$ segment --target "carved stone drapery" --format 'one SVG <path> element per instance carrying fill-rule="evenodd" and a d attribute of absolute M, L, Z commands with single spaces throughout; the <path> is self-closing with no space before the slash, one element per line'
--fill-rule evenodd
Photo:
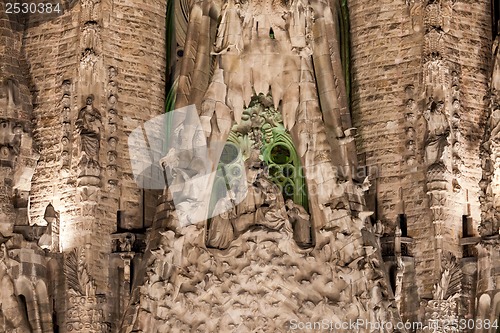
<path fill-rule="evenodd" d="M 84 157 L 82 156 L 83 163 L 88 163 L 97 162 L 99 153 L 102 124 L 102 118 L 100 112 L 93 106 L 94 98 L 93 96 L 88 96 L 86 100 L 86 105 L 80 110 L 76 124 L 78 130 L 80 135 L 81 145 L 80 143 L 81 152 L 84 153 Z"/>
<path fill-rule="evenodd" d="M 225 252 L 209 250 L 201 245 L 200 241 L 204 236 L 204 227 L 194 224 L 172 230 L 162 229 L 151 239 L 144 258 L 145 268 L 140 272 L 146 277 L 134 290 L 131 301 L 132 305 L 126 313 L 122 332 L 137 330 L 146 332 L 179 330 L 188 331 L 209 331 L 232 332 L 236 330 L 265 328 L 269 331 L 287 331 L 290 327 L 292 317 L 301 320 L 329 317 L 335 324 L 353 318 L 390 322 L 395 326 L 398 318 L 394 304 L 388 300 L 388 286 L 379 252 L 359 234 L 344 236 L 332 230 L 325 230 L 318 235 L 316 249 L 302 250 L 285 229 L 252 228 L 241 234 Z M 153 319 L 147 309 L 152 307 L 170 309 L 178 308 L 180 303 L 185 311 L 158 311 Z M 173 226 L 179 223 L 174 213 L 166 215 L 163 225 Z M 191 313 L 196 313 L 198 320 L 190 320 Z M 229 311 L 233 311 L 233 316 L 224 315 Z"/>
<path fill-rule="evenodd" d="M 447 117 L 444 112 L 444 102 L 440 101 L 437 103 L 431 98 L 426 109 L 423 114 L 427 124 L 425 143 L 425 159 L 427 164 L 430 165 L 441 162 L 443 157 L 445 147 L 448 145 L 448 136 L 450 132 L 450 128 Z"/>

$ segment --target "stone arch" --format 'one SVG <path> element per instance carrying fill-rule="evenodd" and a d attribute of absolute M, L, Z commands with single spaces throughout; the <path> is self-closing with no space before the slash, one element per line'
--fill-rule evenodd
<path fill-rule="evenodd" d="M 2 321 L 7 330 L 16 328 L 19 333 L 27 333 L 32 331 L 27 319 L 27 315 L 24 315 L 21 300 L 18 295 L 14 281 L 9 274 L 9 269 L 3 260 L 0 260 L 0 312 Z"/>
<path fill-rule="evenodd" d="M 38 280 L 35 285 L 35 297 L 37 301 L 38 310 L 39 310 L 42 332 L 53 332 L 51 304 L 47 289 L 46 283 L 42 280 Z"/>
<path fill-rule="evenodd" d="M 26 320 L 32 332 L 41 332 L 41 324 L 39 318 L 39 312 L 36 303 L 34 286 L 32 284 L 25 276 L 21 276 L 15 280 L 15 285 L 16 295 L 21 306 L 22 313 L 26 316 Z"/>
<path fill-rule="evenodd" d="M 489 294 L 484 293 L 479 297 L 476 313 L 476 318 L 479 319 L 483 320 L 487 318 L 488 317 L 489 319 L 489 314 L 491 303 L 491 298 Z M 483 332 L 483 329 L 480 329 L 476 328 L 475 333 Z"/>
<path fill-rule="evenodd" d="M 497 321 L 496 325 L 500 325 L 500 291 L 499 291 L 494 295 L 491 309 L 491 314 L 490 318 L 491 322 Z M 494 328 L 490 331 L 495 332 L 497 332 L 498 331 Z"/>
<path fill-rule="evenodd" d="M 282 190 L 285 200 L 289 198 L 301 205 L 307 210 L 308 206 L 306 183 L 303 173 L 301 162 L 296 150 L 290 134 L 286 132 L 284 128 L 278 127 L 273 130 L 273 139 L 272 143 L 266 146 L 263 153 L 264 161 L 269 168 L 271 173 L 273 173 L 272 167 L 276 165 L 277 176 L 271 175 L 274 181 L 279 184 Z M 288 155 L 286 160 L 277 161 L 275 155 L 274 150 L 284 150 L 283 154 L 278 153 L 278 158 Z M 288 190 L 290 187 L 292 191 Z M 280 177 L 284 180 L 279 179 Z"/>

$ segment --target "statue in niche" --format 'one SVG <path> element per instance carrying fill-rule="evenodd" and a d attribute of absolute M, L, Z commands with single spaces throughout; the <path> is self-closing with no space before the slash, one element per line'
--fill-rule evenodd
<path fill-rule="evenodd" d="M 233 192 L 229 191 L 227 195 L 221 199 L 216 203 L 210 225 L 207 242 L 210 247 L 222 249 L 227 249 L 234 238 L 234 232 L 232 222 L 236 217 L 233 200 L 234 196 Z"/>
<path fill-rule="evenodd" d="M 82 159 L 88 161 L 97 161 L 100 147 L 100 135 L 102 124 L 102 120 L 101 115 L 98 110 L 93 107 L 94 97 L 91 95 L 86 98 L 86 106 L 80 110 L 76 124 L 77 129 L 80 134 L 81 144 L 81 152 L 85 154 Z"/>
<path fill-rule="evenodd" d="M 260 174 L 263 172 L 261 159 L 260 161 L 259 156 L 260 151 L 258 149 L 254 149 L 250 154 L 250 157 L 245 161 L 245 165 L 247 172 L 247 184 L 242 189 L 238 189 L 237 195 L 244 195 L 243 199 L 242 199 L 236 207 L 236 213 L 239 217 L 244 214 L 255 212 L 259 206 L 261 206 L 264 202 L 263 198 L 260 193 L 260 189 L 257 189 L 256 182 Z"/>
<path fill-rule="evenodd" d="M 230 191 L 228 196 L 222 198 L 218 201 L 214 210 L 214 215 L 208 233 L 207 244 L 211 247 L 222 249 L 229 247 L 231 241 L 253 226 L 260 226 L 272 230 L 282 230 L 291 235 L 293 232 L 286 210 L 284 200 L 280 188 L 270 180 L 258 156 L 259 150 L 253 150 L 249 159 L 245 162 L 247 169 L 247 183 L 235 189 L 235 192 Z M 238 204 L 234 204 L 234 198 L 243 198 Z"/>
<path fill-rule="evenodd" d="M 267 177 L 267 173 L 258 177 L 257 186 L 263 195 L 263 199 L 264 203 L 259 207 L 257 209 L 254 222 L 257 225 L 262 225 L 274 230 L 279 230 L 283 227 L 285 231 L 292 233 L 292 229 L 286 213 L 284 201 L 280 188 Z"/>
<path fill-rule="evenodd" d="M 120 239 L 120 245 L 119 243 L 120 251 L 123 252 L 131 252 L 133 247 L 133 244 L 135 240 L 135 235 L 131 234 L 127 234 L 125 237 Z"/>
<path fill-rule="evenodd" d="M 90 21 L 85 23 L 83 28 L 82 35 L 82 49 L 91 51 L 97 54 L 100 54 L 100 43 L 98 31 L 99 27 L 95 22 Z"/>
<path fill-rule="evenodd" d="M 293 232 L 294 238 L 298 245 L 304 247 L 308 247 L 312 245 L 311 230 L 310 220 L 310 216 L 303 207 L 295 203 L 294 203 L 292 199 L 288 199 L 286 202 L 287 213 L 291 223 L 293 227 Z"/>
<path fill-rule="evenodd" d="M 450 126 L 444 111 L 444 102 L 440 101 L 436 102 L 431 98 L 426 109 L 423 114 L 424 117 L 427 123 L 427 128 L 425 136 L 425 159 L 428 165 L 431 165 L 439 162 L 442 160 L 445 147 L 448 145 L 447 138 L 450 133 Z"/>

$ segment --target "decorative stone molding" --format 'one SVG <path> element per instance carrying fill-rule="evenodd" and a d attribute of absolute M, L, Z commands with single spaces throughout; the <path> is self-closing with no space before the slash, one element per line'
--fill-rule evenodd
<path fill-rule="evenodd" d="M 480 150 L 480 154 L 482 161 L 483 176 L 479 184 L 481 189 L 480 195 L 481 211 L 481 222 L 479 229 L 481 236 L 489 236 L 498 234 L 500 227 L 498 221 L 500 221 L 500 208 L 496 203 L 500 194 L 500 185 L 497 180 L 498 176 L 500 161 L 500 126 L 500 58 L 499 47 L 500 35 L 495 38 L 492 50 L 493 52 L 493 68 L 490 89 L 490 108 L 487 126 Z"/>
<path fill-rule="evenodd" d="M 119 168 L 118 153 L 118 133 L 116 133 L 119 119 L 117 108 L 117 92 L 118 94 L 117 69 L 111 65 L 108 69 L 107 91 L 108 95 L 107 101 L 108 105 L 106 131 L 108 144 L 107 145 L 108 150 L 107 153 L 107 171 L 106 175 L 107 181 L 107 187 L 110 191 L 114 191 L 118 187 L 119 181 L 118 172 Z"/>

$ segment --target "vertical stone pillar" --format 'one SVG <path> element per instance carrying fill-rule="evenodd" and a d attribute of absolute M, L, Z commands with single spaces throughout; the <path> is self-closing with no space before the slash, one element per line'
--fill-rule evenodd
<path fill-rule="evenodd" d="M 59 246 L 67 262 L 65 273 L 67 293 L 61 292 L 58 304 L 66 303 L 59 308 L 78 310 L 61 316 L 61 331 L 84 332 L 101 332 L 114 329 L 120 318 L 113 305 L 120 302 L 120 295 L 115 294 L 117 281 L 110 279 L 110 270 L 116 269 L 110 264 L 111 234 L 116 231 L 118 219 L 122 228 L 139 229 L 150 224 L 156 204 L 154 195 L 137 184 L 130 165 L 135 156 L 129 152 L 128 135 L 137 127 L 164 111 L 165 79 L 165 22 L 166 2 L 143 0 L 132 2 L 125 0 L 82 0 L 70 2 L 72 6 L 59 15 L 43 21 L 40 16 L 31 18 L 24 34 L 25 53 L 29 61 L 35 107 L 36 141 L 40 144 L 42 159 L 38 165 L 33 183 L 30 212 L 32 223 L 44 223 L 43 217 L 45 209 L 50 202 L 59 213 Z M 83 274 L 82 267 L 92 283 L 95 295 L 87 292 L 85 287 L 75 294 L 68 282 L 73 281 L 67 274 L 72 269 Z M 85 254 L 76 261 L 67 258 L 73 250 Z M 79 317 L 70 317 L 76 313 L 86 313 Z M 85 317 L 87 313 L 95 313 L 94 317 Z"/>
<path fill-rule="evenodd" d="M 17 21 L 14 15 L 11 19 L 6 13 L 5 3 L 0 3 L 0 38 L 2 42 L 0 46 L 0 232 L 4 237 L 12 234 L 14 224 L 19 220 L 19 224 L 27 224 L 26 205 L 28 201 L 24 199 L 31 187 L 31 179 L 37 157 L 33 151 L 31 135 L 31 126 L 30 119 L 32 110 L 31 97 L 28 90 L 27 81 L 23 72 L 21 63 L 24 59 L 21 53 L 21 33 L 23 25 Z M 23 210 L 24 216 L 18 216 L 14 203 Z"/>

